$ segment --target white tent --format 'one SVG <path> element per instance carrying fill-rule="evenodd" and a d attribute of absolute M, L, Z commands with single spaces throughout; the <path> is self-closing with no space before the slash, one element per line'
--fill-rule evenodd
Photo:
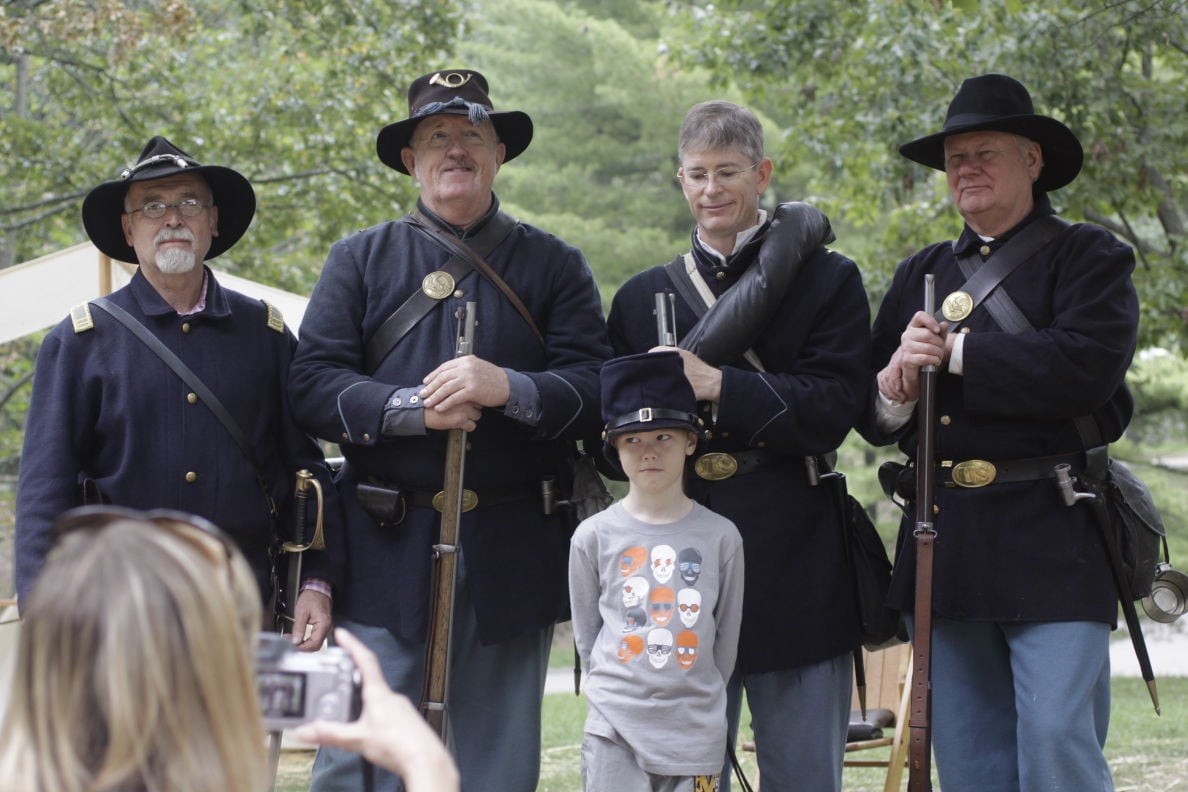
<path fill-rule="evenodd" d="M 73 306 L 120 288 L 129 282 L 135 270 L 135 266 L 111 260 L 87 242 L 0 271 L 0 344 L 54 325 L 66 317 Z M 291 330 L 297 333 L 307 302 L 307 298 L 211 268 L 223 286 L 250 296 L 265 299 L 280 310 Z"/>

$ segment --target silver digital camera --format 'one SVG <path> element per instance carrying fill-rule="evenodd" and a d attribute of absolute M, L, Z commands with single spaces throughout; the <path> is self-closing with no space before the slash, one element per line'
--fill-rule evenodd
<path fill-rule="evenodd" d="M 256 660 L 257 691 L 265 728 L 270 732 L 278 732 L 317 719 L 336 721 L 350 721 L 358 717 L 361 704 L 359 675 L 351 657 L 342 648 L 330 647 L 314 653 L 297 652 L 287 636 L 275 633 L 259 633 Z"/>

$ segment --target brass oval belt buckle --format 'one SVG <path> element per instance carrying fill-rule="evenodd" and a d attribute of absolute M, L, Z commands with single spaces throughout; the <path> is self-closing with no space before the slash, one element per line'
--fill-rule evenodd
<path fill-rule="evenodd" d="M 721 452 L 712 452 L 703 455 L 696 460 L 694 470 L 699 477 L 706 480 L 715 481 L 727 479 L 735 475 L 738 469 L 738 461 L 729 454 Z"/>
<path fill-rule="evenodd" d="M 461 511 L 466 512 L 473 510 L 478 505 L 478 497 L 476 493 L 468 489 L 463 489 Z M 439 512 L 443 511 L 445 496 L 445 491 L 440 491 L 433 496 L 432 505 L 435 510 Z"/>
<path fill-rule="evenodd" d="M 997 474 L 996 466 L 988 461 L 975 459 L 963 461 L 953 466 L 951 474 L 952 481 L 957 486 L 967 488 L 979 488 L 993 483 Z"/>

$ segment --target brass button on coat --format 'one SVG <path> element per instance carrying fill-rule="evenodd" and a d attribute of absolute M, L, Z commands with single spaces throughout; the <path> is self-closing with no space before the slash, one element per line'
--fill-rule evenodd
<path fill-rule="evenodd" d="M 196 393 L 191 392 L 187 394 L 186 399 L 189 404 L 196 404 L 199 400 Z"/>
<path fill-rule="evenodd" d="M 185 480 L 189 483 L 193 483 L 197 481 L 198 477 L 197 472 L 190 471 L 185 474 Z"/>
<path fill-rule="evenodd" d="M 181 330 L 184 334 L 188 334 L 191 330 L 191 326 L 189 322 L 183 322 L 181 326 Z"/>

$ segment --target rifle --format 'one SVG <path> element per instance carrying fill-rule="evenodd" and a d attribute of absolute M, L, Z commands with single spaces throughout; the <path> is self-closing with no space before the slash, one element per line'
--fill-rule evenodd
<path fill-rule="evenodd" d="M 658 341 L 659 346 L 677 346 L 677 336 L 675 320 L 675 295 L 670 292 L 656 292 L 654 296 L 655 302 L 655 312 Z"/>
<path fill-rule="evenodd" d="M 916 501 L 916 520 L 914 534 L 916 541 L 916 574 L 915 583 L 912 692 L 909 722 L 909 792 L 931 792 L 930 743 L 930 678 L 933 552 L 936 533 L 933 523 L 935 476 L 935 405 L 936 367 L 929 364 L 920 370 L 920 393 L 917 408 Z M 931 315 L 934 311 L 934 274 L 925 275 L 924 310 Z"/>
<path fill-rule="evenodd" d="M 463 509 L 463 479 L 466 445 L 466 431 L 452 428 L 448 433 L 439 537 L 438 543 L 433 546 L 433 576 L 426 653 L 424 688 L 420 708 L 423 716 L 440 738 L 446 738 L 446 707 L 450 651 L 450 642 L 456 582 L 456 570 L 461 516 Z M 476 317 L 475 302 L 471 301 L 455 313 L 459 324 L 455 358 L 472 354 Z"/>

